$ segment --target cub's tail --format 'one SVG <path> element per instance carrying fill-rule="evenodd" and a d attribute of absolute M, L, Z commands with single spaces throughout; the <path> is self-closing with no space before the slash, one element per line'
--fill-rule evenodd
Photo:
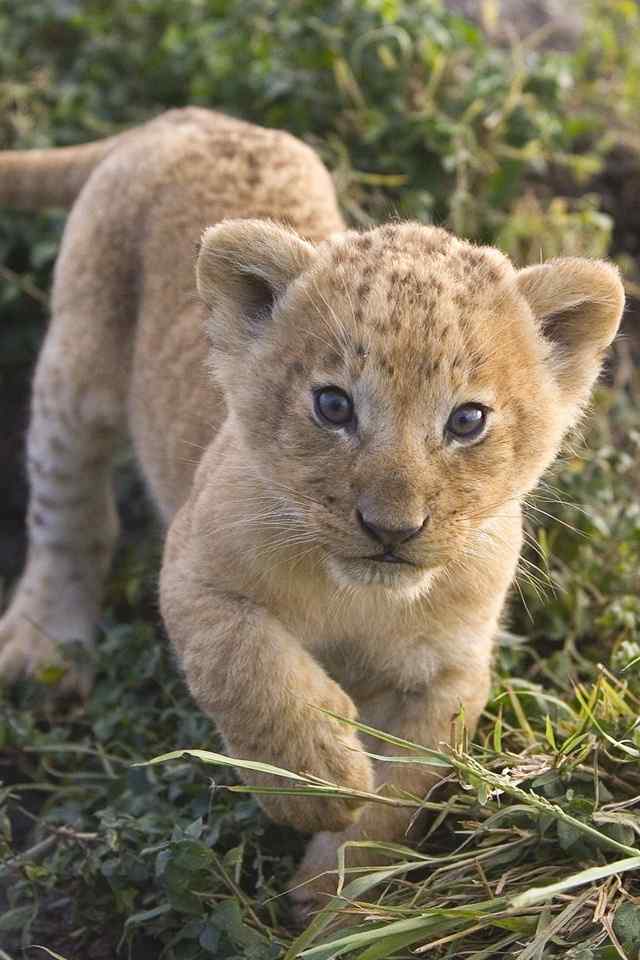
<path fill-rule="evenodd" d="M 24 210 L 35 210 L 49 206 L 70 207 L 92 171 L 122 138 L 124 134 L 77 146 L 19 151 L 0 151 L 0 207 Z"/>

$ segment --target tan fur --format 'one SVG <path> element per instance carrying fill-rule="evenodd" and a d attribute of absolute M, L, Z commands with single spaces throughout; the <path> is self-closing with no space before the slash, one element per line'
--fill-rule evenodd
<path fill-rule="evenodd" d="M 5 151 L 0 154 L 0 205 L 17 209 L 33 210 L 45 206 L 70 206 L 76 198 L 92 171 L 127 134 L 87 144 L 53 150 L 47 149 L 36 149 L 28 151 Z"/>
<path fill-rule="evenodd" d="M 580 414 L 620 318 L 624 294 L 615 269 L 604 263 L 565 259 L 518 272 L 500 252 L 459 241 L 441 229 L 396 223 L 360 234 L 344 232 L 327 173 L 312 152 L 290 137 L 199 111 L 173 112 L 132 134 L 95 169 L 71 214 L 56 272 L 53 321 L 36 374 L 29 452 L 32 498 L 28 568 L 1 626 L 0 668 L 9 675 L 37 669 L 73 633 L 88 645 L 115 530 L 106 462 L 127 417 L 140 463 L 168 528 L 161 580 L 161 610 L 195 700 L 216 720 L 232 755 L 269 762 L 366 791 L 373 789 L 425 794 L 438 771 L 369 760 L 353 730 L 312 707 L 354 717 L 429 746 L 445 742 L 460 707 L 472 731 L 487 700 L 492 643 L 521 546 L 520 504 L 556 454 L 564 434 Z M 366 804 L 360 814 L 344 801 L 275 798 L 263 804 L 272 816 L 315 834 L 299 873 L 299 881 L 334 868 L 336 849 L 348 838 L 404 839 L 409 820 L 401 810 Z M 323 426 L 314 412 L 313 391 L 333 384 L 353 395 L 358 425 L 349 431 Z M 491 408 L 485 437 L 469 445 L 451 440 L 444 429 L 452 409 L 471 400 Z M 357 520 L 357 509 L 386 529 L 425 527 L 395 551 L 411 564 L 367 560 L 377 549 Z M 325 875 L 295 894 L 302 913 L 336 882 Z M 192 294 L 193 242 L 207 223 L 197 264 L 198 301 Z M 395 754 L 372 741 L 373 752 Z M 285 219 L 297 232 L 272 223 Z"/>

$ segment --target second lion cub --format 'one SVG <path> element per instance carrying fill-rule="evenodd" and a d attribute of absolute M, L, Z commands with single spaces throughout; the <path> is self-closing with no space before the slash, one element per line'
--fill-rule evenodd
<path fill-rule="evenodd" d="M 176 111 L 110 143 L 56 154 L 0 157 L 0 195 L 8 202 L 46 202 L 47 171 L 53 171 L 52 198 L 71 199 L 86 179 L 68 223 L 56 271 L 52 321 L 35 379 L 28 453 L 31 493 L 28 567 L 0 627 L 0 669 L 8 676 L 37 670 L 67 637 L 90 642 L 116 529 L 108 472 L 115 439 L 127 423 L 149 487 L 169 528 L 161 576 L 161 611 L 195 699 L 216 721 L 232 755 L 308 773 L 364 791 L 398 789 L 423 796 L 434 776 L 422 766 L 371 762 L 354 730 L 309 705 L 363 721 L 428 746 L 445 741 L 460 706 L 471 729 L 487 701 L 493 640 L 521 547 L 520 503 L 556 455 L 563 437 L 581 414 L 622 314 L 623 291 L 616 269 L 602 262 L 568 258 L 518 271 L 498 250 L 466 243 L 439 229 L 408 223 L 345 233 L 328 175 L 313 153 L 293 138 L 199 110 Z M 409 819 L 401 809 L 369 804 L 358 811 L 343 800 L 277 798 L 263 801 L 270 815 L 314 834 L 297 880 L 335 868 L 336 849 L 347 839 L 403 840 Z M 336 885 L 325 875 L 296 893 L 301 912 Z M 196 272 L 199 301 L 192 296 L 192 250 L 202 233 Z"/>

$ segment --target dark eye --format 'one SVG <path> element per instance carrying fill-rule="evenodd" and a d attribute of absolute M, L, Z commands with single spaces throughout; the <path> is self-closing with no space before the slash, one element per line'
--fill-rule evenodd
<path fill-rule="evenodd" d="M 451 414 L 446 426 L 446 432 L 451 436 L 461 440 L 469 440 L 477 438 L 485 428 L 487 416 L 487 408 L 475 403 L 466 403 L 455 409 Z"/>
<path fill-rule="evenodd" d="M 326 387 L 315 392 L 314 401 L 315 411 L 318 418 L 333 426 L 344 426 L 350 423 L 354 415 L 353 402 L 349 395 L 339 388 L 335 387 Z"/>

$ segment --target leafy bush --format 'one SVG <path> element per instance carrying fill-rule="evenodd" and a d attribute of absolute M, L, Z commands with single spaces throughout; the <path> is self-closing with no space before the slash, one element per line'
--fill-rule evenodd
<path fill-rule="evenodd" d="M 358 220 L 397 211 L 403 216 L 449 221 L 455 231 L 489 241 L 506 219 L 525 179 L 561 165 L 580 188 L 602 165 L 602 158 L 616 140 L 611 128 L 612 111 L 620 116 L 620 135 L 629 136 L 638 101 L 640 22 L 634 3 L 597 4 L 581 48 L 575 55 L 489 47 L 478 28 L 445 10 L 436 0 L 299 0 L 285 6 L 274 0 L 202 0 L 176 5 L 163 0 L 117 0 L 107 5 L 97 0 L 26 0 L 0 17 L 0 35 L 7 37 L 0 59 L 6 81 L 0 85 L 5 145 L 21 147 L 71 143 L 100 136 L 170 106 L 189 102 L 218 107 L 269 126 L 281 126 L 320 145 L 337 174 L 349 212 Z"/>

